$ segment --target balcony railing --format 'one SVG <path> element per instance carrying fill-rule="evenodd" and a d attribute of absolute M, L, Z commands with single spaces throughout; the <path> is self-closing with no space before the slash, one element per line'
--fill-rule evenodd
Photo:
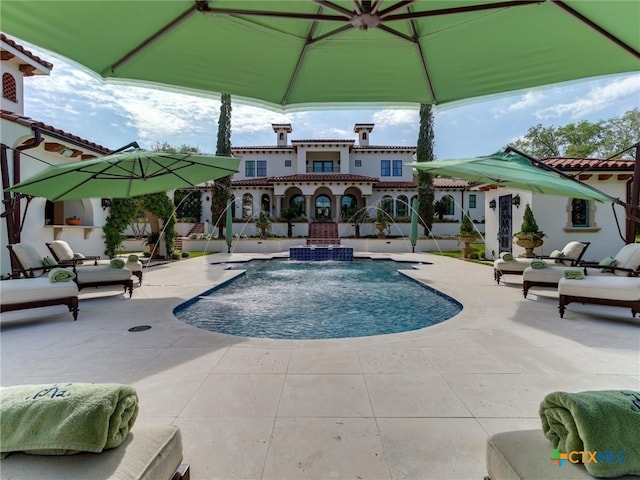
<path fill-rule="evenodd" d="M 307 167 L 306 172 L 307 173 L 316 173 L 320 174 L 325 173 L 339 173 L 339 168 L 337 167 L 330 167 L 326 166 L 324 167 Z"/>

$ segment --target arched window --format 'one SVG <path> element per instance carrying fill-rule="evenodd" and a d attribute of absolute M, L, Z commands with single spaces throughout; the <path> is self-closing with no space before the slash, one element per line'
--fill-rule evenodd
<path fill-rule="evenodd" d="M 17 88 L 16 81 L 12 74 L 8 73 L 3 73 L 2 78 L 2 83 L 3 97 L 15 103 L 19 102 L 18 101 L 17 96 Z"/>
<path fill-rule="evenodd" d="M 408 200 L 406 196 L 402 195 L 399 195 L 396 200 L 396 216 L 399 217 L 403 217 L 408 216 L 409 208 Z"/>
<path fill-rule="evenodd" d="M 305 212 L 305 200 L 303 196 L 299 194 L 297 194 L 292 197 L 291 196 L 289 207 L 295 209 L 296 212 L 298 217 L 301 217 Z"/>
<path fill-rule="evenodd" d="M 263 194 L 261 198 L 261 210 L 263 211 L 269 215 L 271 214 L 271 200 L 269 195 L 267 194 Z"/>
<path fill-rule="evenodd" d="M 384 196 L 380 203 L 380 208 L 386 213 L 390 216 L 394 217 L 393 210 L 393 199 L 391 196 L 387 195 L 385 196 Z"/>
<path fill-rule="evenodd" d="M 455 202 L 453 196 L 449 195 L 445 195 L 442 199 L 446 204 L 445 216 L 446 215 L 455 215 Z"/>
<path fill-rule="evenodd" d="M 242 218 L 251 218 L 253 215 L 253 196 L 249 193 L 245 193 L 243 196 L 242 202 L 243 206 L 242 213 Z"/>
<path fill-rule="evenodd" d="M 328 219 L 332 218 L 331 206 L 331 202 L 330 198 L 326 195 L 320 195 L 316 198 L 315 205 L 315 215 L 316 219 Z"/>
<path fill-rule="evenodd" d="M 341 206 L 341 216 L 343 219 L 347 219 L 354 215 L 358 209 L 357 200 L 354 195 L 348 194 L 342 197 Z"/>

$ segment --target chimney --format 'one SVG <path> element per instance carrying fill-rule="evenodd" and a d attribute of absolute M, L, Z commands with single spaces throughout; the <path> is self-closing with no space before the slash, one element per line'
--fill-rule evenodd
<path fill-rule="evenodd" d="M 356 124 L 353 131 L 359 135 L 358 142 L 359 146 L 369 146 L 369 140 L 370 132 L 374 129 L 374 124 L 369 124 L 360 123 Z"/>
<path fill-rule="evenodd" d="M 288 142 L 287 138 L 287 134 L 291 133 L 292 129 L 291 124 L 272 124 L 272 127 L 277 136 L 277 146 L 287 146 Z"/>

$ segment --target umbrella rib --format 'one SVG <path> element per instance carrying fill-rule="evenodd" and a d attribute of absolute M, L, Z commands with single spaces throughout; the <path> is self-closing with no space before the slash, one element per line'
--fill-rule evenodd
<path fill-rule="evenodd" d="M 551 2 L 582 22 L 605 37 L 637 58 L 640 58 L 640 53 L 632 47 L 621 40 L 610 32 L 575 10 L 571 7 L 561 0 L 551 0 Z"/>
<path fill-rule="evenodd" d="M 414 19 L 409 20 L 410 26 L 414 39 L 414 43 L 417 49 L 420 61 L 421 66 L 424 73 L 429 90 L 434 103 L 437 103 L 437 99 L 434 88 L 427 65 L 424 52 L 420 43 L 418 39 L 418 35 Z M 407 7 L 407 10 L 410 11 L 410 7 Z"/>
<path fill-rule="evenodd" d="M 331 15 L 311 14 L 290 12 L 272 11 L 248 10 L 240 9 L 224 8 L 208 7 L 199 9 L 203 13 L 245 16 L 274 17 L 279 18 L 286 18 L 303 20 L 322 21 L 336 21 L 341 22 L 345 20 L 345 16 Z"/>
<path fill-rule="evenodd" d="M 387 17 L 393 12 L 402 8 L 407 7 L 407 12 L 411 12 L 408 8 L 410 5 L 416 2 L 416 0 L 401 0 L 396 4 L 389 7 L 379 12 L 378 16 L 383 20 Z M 376 5 L 377 8 L 381 3 L 381 0 L 379 0 Z M 372 9 L 372 15 L 378 9 L 376 8 Z"/>
<path fill-rule="evenodd" d="M 194 5 L 171 22 L 149 37 L 128 53 L 114 63 L 110 67 L 112 74 L 115 74 L 116 70 L 123 64 L 127 62 L 161 37 L 168 32 L 184 21 L 196 11 L 202 9 L 203 3 L 206 4 L 206 2 L 196 1 Z"/>
<path fill-rule="evenodd" d="M 490 4 L 471 5 L 460 7 L 455 7 L 426 11 L 413 12 L 393 15 L 390 15 L 385 18 L 386 21 L 392 21 L 423 18 L 428 17 L 454 14 L 488 10 L 501 9 L 505 8 L 525 6 L 533 4 L 540 4 L 547 0 L 519 0 L 517 1 L 507 1 Z"/>
<path fill-rule="evenodd" d="M 336 11 L 344 15 L 348 19 L 354 16 L 354 12 L 347 9 L 339 5 L 334 4 L 334 3 L 327 0 L 311 0 L 315 3 L 322 6 Z"/>

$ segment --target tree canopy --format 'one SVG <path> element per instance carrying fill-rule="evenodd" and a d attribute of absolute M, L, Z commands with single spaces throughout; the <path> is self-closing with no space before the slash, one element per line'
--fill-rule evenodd
<path fill-rule="evenodd" d="M 582 121 L 559 127 L 551 126 L 546 127 L 541 124 L 531 127 L 523 137 L 513 142 L 512 146 L 526 153 L 538 158 L 563 157 L 592 158 L 633 158 L 636 152 L 628 149 L 640 140 L 640 109 L 636 108 L 626 112 L 622 116 L 596 122 Z"/>

